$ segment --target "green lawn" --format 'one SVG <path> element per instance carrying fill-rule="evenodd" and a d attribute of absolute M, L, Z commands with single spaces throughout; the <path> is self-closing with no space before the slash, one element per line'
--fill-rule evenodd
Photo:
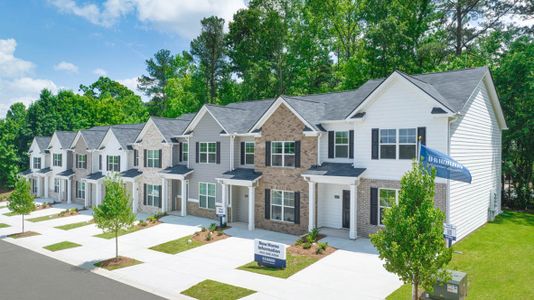
<path fill-rule="evenodd" d="M 4 223 L 0 223 L 0 228 L 6 228 L 11 226 L 9 225 Z"/>
<path fill-rule="evenodd" d="M 59 218 L 66 217 L 68 216 L 64 216 L 57 214 L 52 214 L 54 215 L 49 215 L 38 217 L 27 219 L 27 221 L 32 222 L 41 222 L 55 219 Z"/>
<path fill-rule="evenodd" d="M 318 258 L 300 255 L 295 255 L 289 253 L 288 252 L 286 256 L 287 260 L 287 267 L 284 269 L 278 269 L 260 266 L 255 262 L 251 262 L 238 268 L 238 269 L 257 273 L 281 278 L 287 278 L 291 276 L 301 270 L 309 266 L 319 260 Z"/>
<path fill-rule="evenodd" d="M 257 292 L 255 291 L 244 288 L 231 285 L 211 280 L 205 280 L 180 293 L 200 300 L 233 300 L 242 298 Z"/>
<path fill-rule="evenodd" d="M 2 214 L 9 217 L 19 215 L 17 213 L 13 212 L 9 212 L 7 213 Z"/>
<path fill-rule="evenodd" d="M 23 233 L 16 233 L 8 235 L 8 237 L 15 239 L 30 237 L 40 235 L 40 233 L 31 231 L 26 231 Z"/>
<path fill-rule="evenodd" d="M 89 225 L 94 223 L 94 220 L 89 220 L 91 221 L 86 221 L 74 223 L 58 226 L 57 226 L 54 228 L 65 230 L 69 230 L 85 226 Z"/>
<path fill-rule="evenodd" d="M 149 248 L 149 249 L 170 254 L 175 254 L 195 248 L 204 244 L 202 242 L 194 240 L 191 235 L 184 237 L 174 240 L 161 244 Z M 190 243 L 187 241 L 191 241 Z"/>
<path fill-rule="evenodd" d="M 118 232 L 118 236 L 120 236 L 132 233 L 143 229 L 149 228 L 151 227 L 145 226 L 133 225 L 133 226 L 125 230 L 121 230 Z M 105 232 L 94 236 L 97 237 L 106 239 L 110 239 L 115 238 L 115 233 L 113 232 Z"/>
<path fill-rule="evenodd" d="M 462 253 L 454 253 L 453 258 L 448 268 L 468 273 L 468 299 L 534 299 L 534 290 L 532 281 L 534 252 L 534 214 L 506 211 L 496 218 L 495 222 L 489 223 L 453 246 L 454 250 Z M 404 285 L 389 296 L 389 300 L 403 299 L 410 299 L 411 291 L 410 286 Z"/>
<path fill-rule="evenodd" d="M 61 242 L 53 244 L 43 247 L 43 248 L 53 252 L 57 251 L 72 248 L 79 247 L 82 245 L 72 242 L 68 241 L 65 241 Z"/>

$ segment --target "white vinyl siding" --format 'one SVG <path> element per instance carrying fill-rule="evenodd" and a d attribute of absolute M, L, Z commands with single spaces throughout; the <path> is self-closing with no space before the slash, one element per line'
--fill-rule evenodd
<path fill-rule="evenodd" d="M 498 203 L 496 207 L 500 208 L 501 148 L 501 132 L 490 100 L 484 84 L 480 83 L 478 87 L 474 92 L 471 100 L 466 104 L 461 117 L 451 124 L 451 138 L 450 153 L 453 158 L 470 170 L 472 177 L 472 184 L 450 180 L 450 204 L 449 211 L 450 217 L 449 222 L 457 226 L 457 239 L 460 239 L 487 222 L 490 199 L 494 191 L 497 195 Z"/>

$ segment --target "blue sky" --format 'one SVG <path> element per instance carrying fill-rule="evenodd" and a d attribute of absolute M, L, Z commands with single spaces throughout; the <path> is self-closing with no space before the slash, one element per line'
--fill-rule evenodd
<path fill-rule="evenodd" d="M 200 20 L 205 16 L 216 15 L 224 18 L 228 21 L 237 10 L 245 6 L 244 0 L 107 0 L 103 1 L 89 0 L 26 0 L 24 1 L 0 1 L 0 117 L 3 117 L 11 104 L 17 101 L 21 101 L 26 104 L 37 98 L 40 90 L 45 87 L 56 91 L 60 89 L 78 89 L 79 84 L 90 84 L 103 74 L 132 88 L 136 86 L 136 78 L 145 72 L 145 60 L 149 58 L 158 50 L 164 48 L 176 52 L 188 49 L 190 40 L 196 36 L 200 29 Z"/>

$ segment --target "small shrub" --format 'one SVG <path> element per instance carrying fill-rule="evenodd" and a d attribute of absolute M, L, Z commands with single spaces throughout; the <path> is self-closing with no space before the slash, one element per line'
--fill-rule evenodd
<path fill-rule="evenodd" d="M 312 243 L 306 242 L 305 241 L 302 245 L 303 249 L 310 249 L 312 245 Z"/>
<path fill-rule="evenodd" d="M 328 243 L 326 242 L 318 242 L 317 245 L 316 254 L 321 254 L 327 249 L 328 245 Z"/>
<path fill-rule="evenodd" d="M 218 230 L 217 232 L 217 236 L 221 236 L 225 233 L 221 230 Z"/>
<path fill-rule="evenodd" d="M 212 239 L 212 233 L 210 232 L 209 231 L 206 237 L 206 241 L 211 241 Z"/>
<path fill-rule="evenodd" d="M 148 225 L 146 221 L 142 220 L 141 219 L 138 223 L 138 225 L 144 227 Z"/>
<path fill-rule="evenodd" d="M 319 234 L 319 229 L 317 228 L 312 229 L 308 234 L 308 237 L 315 242 L 318 240 Z"/>
<path fill-rule="evenodd" d="M 78 208 L 72 208 L 71 207 L 70 212 L 74 214 L 78 213 Z"/>
<path fill-rule="evenodd" d="M 207 230 L 203 225 L 201 228 L 201 232 L 205 232 Z"/>
<path fill-rule="evenodd" d="M 217 230 L 217 224 L 215 223 L 211 223 L 209 227 L 209 231 L 212 232 L 216 230 Z"/>
<path fill-rule="evenodd" d="M 313 237 L 311 235 L 306 235 L 306 243 L 312 244 L 317 240 L 313 239 Z"/>
<path fill-rule="evenodd" d="M 148 217 L 147 216 L 146 221 L 151 223 L 155 223 L 159 220 L 158 219 L 156 215 L 152 215 Z"/>

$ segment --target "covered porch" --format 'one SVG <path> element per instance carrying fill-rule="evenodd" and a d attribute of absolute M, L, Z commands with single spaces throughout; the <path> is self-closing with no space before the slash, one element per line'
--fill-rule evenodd
<path fill-rule="evenodd" d="M 130 191 L 130 195 L 131 199 L 130 198 L 133 213 L 137 215 L 138 209 L 139 199 L 139 191 L 138 187 L 139 185 L 138 181 L 143 173 L 137 169 L 130 169 L 119 173 L 119 177 L 124 183 L 126 190 Z"/>
<path fill-rule="evenodd" d="M 60 202 L 65 202 L 65 200 L 68 204 L 72 203 L 72 178 L 73 178 L 75 174 L 73 170 L 69 169 L 56 174 L 55 175 L 55 179 L 59 179 L 59 188 L 58 199 L 56 199 Z"/>
<path fill-rule="evenodd" d="M 309 230 L 316 228 L 322 229 L 322 233 L 338 237 L 344 236 L 353 239 L 357 239 L 357 206 L 358 202 L 357 188 L 359 184 L 359 179 L 365 170 L 364 168 L 355 168 L 349 163 L 324 163 L 320 166 L 314 166 L 307 170 L 302 175 L 309 185 Z"/>
<path fill-rule="evenodd" d="M 89 174 L 89 175 L 82 179 L 81 181 L 85 183 L 85 190 L 84 207 L 88 208 L 93 207 L 100 205 L 103 199 L 103 193 L 104 195 L 103 186 L 104 175 L 100 172 Z"/>
<path fill-rule="evenodd" d="M 48 190 L 49 176 L 51 172 L 51 168 L 47 168 L 34 171 L 30 169 L 20 173 L 20 175 L 26 178 L 30 182 L 32 194 L 39 198 L 48 198 Z"/>
<path fill-rule="evenodd" d="M 215 179 L 222 185 L 222 196 L 220 202 L 216 202 L 216 206 L 223 206 L 225 213 L 227 222 L 233 223 L 235 222 L 248 224 L 247 225 L 248 230 L 251 231 L 255 229 L 255 189 L 262 174 L 251 169 L 239 168 L 223 173 L 223 177 Z M 230 214 L 228 214 L 228 208 L 232 209 Z"/>
<path fill-rule="evenodd" d="M 193 170 L 184 165 L 178 165 L 164 169 L 159 172 L 162 179 L 162 212 L 173 212 L 183 217 L 187 216 L 187 209 L 188 189 L 189 181 L 188 179 L 193 172 Z"/>

